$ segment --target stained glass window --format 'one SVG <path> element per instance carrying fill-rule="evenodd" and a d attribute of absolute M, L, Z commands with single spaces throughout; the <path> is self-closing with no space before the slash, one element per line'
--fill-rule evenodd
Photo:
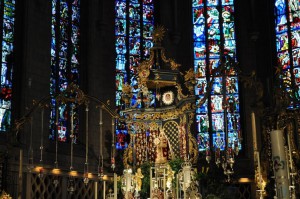
<path fill-rule="evenodd" d="M 144 60 L 150 57 L 150 49 L 153 45 L 152 38 L 152 33 L 154 25 L 154 18 L 153 14 L 154 10 L 153 0 L 115 0 L 115 29 L 116 41 L 115 45 L 116 51 L 116 100 L 116 105 L 120 110 L 124 104 L 122 101 L 122 89 L 125 83 L 127 83 L 132 86 L 137 85 L 137 68 L 142 59 Z M 133 95 L 131 104 L 135 104 L 138 98 L 137 94 L 139 91 L 137 89 L 132 91 Z M 117 130 L 117 137 L 125 137 L 124 128 Z M 121 149 L 127 146 L 121 142 L 116 145 Z M 121 124 L 116 126 L 122 126 Z"/>
<path fill-rule="evenodd" d="M 71 82 L 78 85 L 79 78 L 79 74 L 78 70 L 79 66 L 79 39 L 80 31 L 79 33 L 80 13 L 80 0 L 52 0 L 52 21 L 51 60 L 50 94 L 52 98 L 51 102 L 50 129 L 50 138 L 55 140 L 55 131 L 56 127 L 55 123 L 56 121 L 56 116 L 58 120 L 58 141 L 67 142 L 67 136 L 70 132 L 69 126 L 70 126 L 69 122 L 72 114 L 74 119 L 74 126 L 75 142 L 78 132 L 78 109 L 72 104 L 57 104 L 54 98 L 56 94 L 65 90 Z M 71 107 L 75 107 L 73 111 Z"/>
<path fill-rule="evenodd" d="M 285 86 L 287 90 L 295 101 L 291 103 L 289 108 L 295 108 L 300 106 L 300 104 L 296 102 L 300 100 L 300 90 L 299 92 L 300 84 L 300 4 L 299 0 L 275 0 L 275 18 L 277 59 L 278 66 L 283 72 L 281 76 L 282 82 Z"/>
<path fill-rule="evenodd" d="M 0 52 L 2 56 L 1 69 L 1 84 L 0 105 L 0 132 L 6 132 L 10 126 L 11 122 L 11 108 L 12 86 L 13 60 L 14 40 L 15 13 L 15 0 L 0 0 L 0 7 L 1 17 L 0 19 L 2 23 L 1 29 L 2 35 L 1 33 L 2 46 Z"/>
<path fill-rule="evenodd" d="M 236 43 L 235 42 L 234 11 L 234 0 L 209 0 L 205 1 L 199 0 L 193 0 L 192 8 L 193 10 L 193 18 L 194 60 L 194 67 L 197 83 L 195 89 L 195 94 L 197 97 L 196 121 L 198 134 L 197 139 L 198 141 L 199 151 L 219 150 L 224 150 L 226 145 L 231 148 L 235 148 L 237 145 L 241 149 L 239 142 L 240 125 L 239 100 L 239 91 L 237 74 L 233 71 L 227 71 L 226 74 L 215 73 L 220 65 L 226 61 L 229 57 L 235 60 Z M 211 90 L 207 90 L 209 82 L 213 79 Z M 206 101 L 202 102 L 207 92 L 209 92 Z M 227 105 L 225 109 L 224 103 Z"/>

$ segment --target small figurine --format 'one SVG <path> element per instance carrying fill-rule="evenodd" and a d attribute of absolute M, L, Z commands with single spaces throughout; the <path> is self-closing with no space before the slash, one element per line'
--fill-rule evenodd
<path fill-rule="evenodd" d="M 136 174 L 135 173 L 136 187 L 136 191 L 141 191 L 142 183 L 142 178 L 144 177 L 142 173 L 141 168 L 138 168 Z"/>

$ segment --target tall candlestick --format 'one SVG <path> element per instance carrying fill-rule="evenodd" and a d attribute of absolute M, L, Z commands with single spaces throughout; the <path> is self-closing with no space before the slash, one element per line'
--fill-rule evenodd
<path fill-rule="evenodd" d="M 285 151 L 283 137 L 283 131 L 281 130 L 272 130 L 270 134 L 271 139 L 272 153 L 273 167 L 275 179 L 276 186 L 276 190 L 278 199 L 288 199 L 290 198 L 289 189 L 289 183 L 288 168 Z"/>
<path fill-rule="evenodd" d="M 95 195 L 95 199 L 98 199 L 98 183 L 96 180 L 94 183 L 95 192 L 94 197 Z"/>
<path fill-rule="evenodd" d="M 106 181 L 104 179 L 103 184 L 103 199 L 107 198 L 106 197 Z"/>
<path fill-rule="evenodd" d="M 253 143 L 253 147 L 254 151 L 257 151 L 257 142 L 256 129 L 255 114 L 253 111 L 251 114 L 252 129 Z"/>
<path fill-rule="evenodd" d="M 22 193 L 23 177 L 22 179 L 23 173 L 23 151 L 24 150 L 20 149 L 19 165 L 19 174 L 18 189 L 18 199 L 21 199 L 22 197 Z"/>
<path fill-rule="evenodd" d="M 287 126 L 287 132 L 288 130 L 287 134 L 288 146 L 288 152 L 290 164 L 289 164 L 291 169 L 291 173 L 293 173 L 293 163 L 292 154 L 291 141 L 290 134 L 293 133 L 292 128 L 292 126 L 290 125 Z"/>
<path fill-rule="evenodd" d="M 117 175 L 118 174 L 114 173 L 114 199 L 117 199 Z"/>

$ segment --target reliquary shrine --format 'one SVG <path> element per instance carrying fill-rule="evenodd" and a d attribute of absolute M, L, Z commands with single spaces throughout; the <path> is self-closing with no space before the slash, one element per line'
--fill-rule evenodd
<path fill-rule="evenodd" d="M 131 80 L 131 83 L 123 86 L 122 95 L 122 109 L 120 112 L 119 125 L 116 126 L 117 135 L 116 149 L 125 149 L 123 160 L 124 168 L 124 178 L 123 182 L 125 195 L 132 193 L 138 194 L 140 187 L 138 180 L 132 181 L 126 180 L 129 173 L 136 172 L 136 175 L 141 172 L 140 167 L 144 164 L 150 164 L 150 182 L 151 198 L 157 197 L 161 194 L 165 197 L 176 198 L 175 194 L 179 191 L 179 188 L 172 187 L 172 180 L 175 179 L 174 172 L 169 165 L 170 161 L 180 160 L 184 161 L 183 166 L 186 165 L 190 172 L 194 172 L 190 166 L 197 161 L 198 155 L 198 149 L 196 140 L 191 130 L 195 115 L 195 102 L 194 89 L 195 83 L 193 69 L 181 74 L 179 70 L 180 65 L 173 60 L 166 57 L 165 50 L 160 44 L 162 37 L 163 29 L 158 28 L 156 35 L 154 34 L 155 45 L 150 51 L 150 59 L 142 62 L 138 68 L 134 69 L 135 75 Z M 125 185 L 130 182 L 132 185 Z M 184 189 L 183 185 L 180 189 Z"/>

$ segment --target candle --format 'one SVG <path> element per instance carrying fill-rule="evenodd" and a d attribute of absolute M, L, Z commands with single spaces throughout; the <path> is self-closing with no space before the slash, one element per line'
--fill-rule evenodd
<path fill-rule="evenodd" d="M 277 193 L 277 197 L 281 199 L 288 199 L 290 198 L 289 193 L 289 185 L 288 168 L 285 151 L 283 137 L 283 131 L 281 130 L 274 130 L 270 132 L 271 141 L 272 153 L 273 167 L 275 179 Z"/>
<path fill-rule="evenodd" d="M 253 111 L 251 114 L 252 129 L 253 143 L 254 152 L 255 151 L 257 151 L 257 142 L 256 129 L 255 114 Z"/>

